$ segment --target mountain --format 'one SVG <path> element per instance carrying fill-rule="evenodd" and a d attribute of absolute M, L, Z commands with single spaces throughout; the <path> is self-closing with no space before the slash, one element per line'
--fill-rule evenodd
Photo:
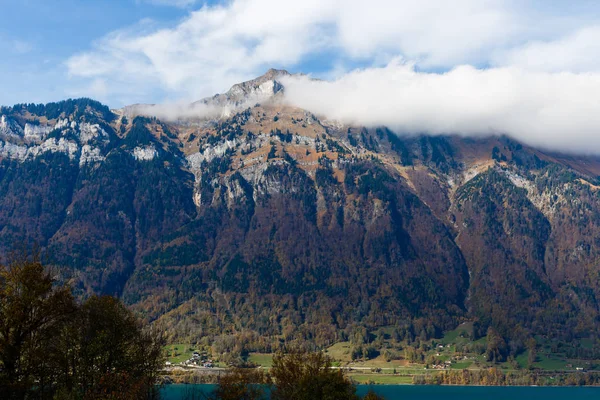
<path fill-rule="evenodd" d="M 252 80 L 234 85 L 229 91 L 223 94 L 218 94 L 212 97 L 204 99 L 192 104 L 202 104 L 214 106 L 237 108 L 245 106 L 251 106 L 262 101 L 270 99 L 283 91 L 284 87 L 280 81 L 281 78 L 291 76 L 289 72 L 282 70 L 270 69 L 264 75 Z"/>
<path fill-rule="evenodd" d="M 360 330 L 399 325 L 406 334 L 430 338 L 465 321 L 475 321 L 475 336 L 483 336 L 490 325 L 508 339 L 522 340 L 536 333 L 568 340 L 588 336 L 599 326 L 600 266 L 600 158 L 557 154 L 533 148 L 505 136 L 477 139 L 454 136 L 399 136 L 385 127 L 348 126 L 284 104 L 284 71 L 270 70 L 265 76 L 234 86 L 229 92 L 199 101 L 203 104 L 229 109 L 218 118 L 170 122 L 137 115 L 136 107 L 113 111 L 93 100 L 81 99 L 43 105 L 24 104 L 0 108 L 0 253 L 5 254 L 21 244 L 38 244 L 63 278 L 73 283 L 81 297 L 94 293 L 116 294 L 150 320 L 168 327 L 172 339 L 198 340 L 207 335 L 246 335 L 310 341 L 322 345 L 346 338 Z"/>

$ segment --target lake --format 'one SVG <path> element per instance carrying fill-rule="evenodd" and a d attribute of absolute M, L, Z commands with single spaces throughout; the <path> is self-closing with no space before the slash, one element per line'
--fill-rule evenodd
<path fill-rule="evenodd" d="M 542 400 L 567 399 L 571 400 L 588 399 L 600 400 L 600 388 L 588 387 L 497 387 L 439 386 L 386 385 L 378 385 L 374 386 L 358 385 L 358 394 L 363 395 L 371 388 L 388 400 L 400 399 L 405 400 L 476 400 L 517 400 L 521 399 L 532 400 L 538 399 Z M 199 400 L 198 393 L 208 394 L 214 389 L 215 385 L 167 385 L 162 392 L 164 400 Z M 195 393 L 196 397 L 188 396 Z"/>

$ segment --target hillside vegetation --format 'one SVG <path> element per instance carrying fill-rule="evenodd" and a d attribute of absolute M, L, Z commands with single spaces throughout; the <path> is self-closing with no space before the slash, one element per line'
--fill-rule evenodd
<path fill-rule="evenodd" d="M 113 113 L 94 101 L 83 99 L 45 105 L 22 105 L 0 109 L 0 250 L 4 255 L 17 243 L 38 243 L 51 264 L 59 266 L 60 280 L 72 282 L 78 296 L 107 293 L 118 297 L 164 332 L 171 343 L 192 343 L 238 359 L 248 352 L 272 353 L 292 345 L 325 348 L 344 341 L 367 347 L 383 328 L 410 346 L 438 339 L 464 322 L 472 323 L 471 339 L 474 343 L 492 332 L 498 343 L 495 358 L 504 360 L 526 354 L 528 340 L 539 336 L 570 346 L 585 339 L 593 343 L 591 352 L 598 352 L 597 336 L 599 316 L 600 159 L 546 153 L 501 136 L 477 140 L 452 136 L 398 136 L 388 129 L 340 125 L 275 101 L 258 104 L 213 121 L 166 122 L 121 112 Z"/>

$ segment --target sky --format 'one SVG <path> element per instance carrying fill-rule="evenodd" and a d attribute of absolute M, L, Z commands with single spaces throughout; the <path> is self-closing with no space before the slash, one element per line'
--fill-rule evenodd
<path fill-rule="evenodd" d="M 600 2 L 593 0 L 257 0 L 202 1 L 188 0 L 20 0 L 0 0 L 0 104 L 54 101 L 70 97 L 93 97 L 115 108 L 134 103 L 166 103 L 195 100 L 227 90 L 232 84 L 259 76 L 273 66 L 324 80 L 319 84 L 302 78 L 290 83 L 289 102 L 336 118 L 367 124 L 385 123 L 400 131 L 473 134 L 477 132 L 524 135 L 535 144 L 550 140 L 550 146 L 585 151 L 584 139 L 600 148 L 598 107 L 600 103 Z M 571 146 L 571 131 L 576 129 L 582 140 Z"/>

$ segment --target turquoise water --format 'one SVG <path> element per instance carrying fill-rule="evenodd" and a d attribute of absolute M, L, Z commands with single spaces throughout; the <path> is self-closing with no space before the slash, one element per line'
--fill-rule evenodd
<path fill-rule="evenodd" d="M 566 399 L 570 400 L 589 399 L 600 400 L 600 388 L 562 387 L 475 387 L 453 386 L 422 386 L 400 385 L 384 385 L 374 386 L 358 385 L 358 394 L 364 395 L 371 388 L 376 392 L 382 395 L 388 400 L 472 400 L 523 400 L 551 400 Z M 200 400 L 199 393 L 208 394 L 214 389 L 214 385 L 168 385 L 163 390 L 163 400 Z"/>

